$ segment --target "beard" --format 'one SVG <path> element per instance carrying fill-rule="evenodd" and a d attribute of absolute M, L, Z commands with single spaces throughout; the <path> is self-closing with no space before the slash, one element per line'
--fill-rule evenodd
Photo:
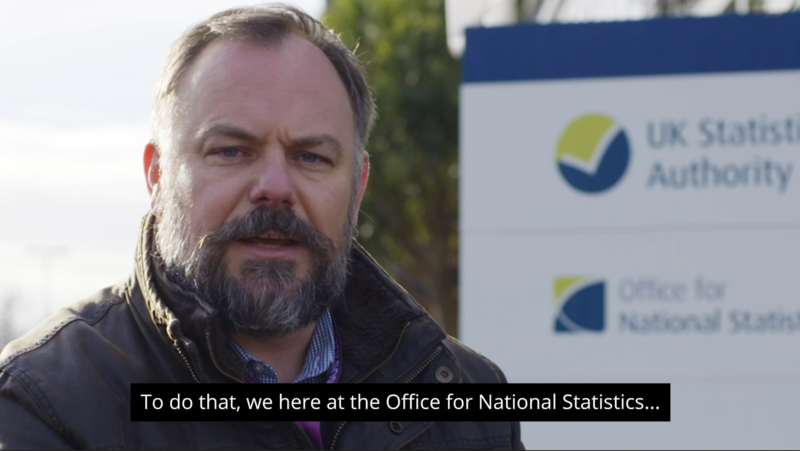
<path fill-rule="evenodd" d="M 227 332 L 264 338 L 280 337 L 298 330 L 317 320 L 326 310 L 333 307 L 343 299 L 354 227 L 353 220 L 354 199 L 351 200 L 344 231 L 338 246 L 329 238 L 300 218 L 290 208 L 274 209 L 262 205 L 250 210 L 246 215 L 230 220 L 218 229 L 203 236 L 196 242 L 190 238 L 184 200 L 165 189 L 157 200 L 156 246 L 169 278 L 180 286 L 193 292 L 218 310 L 222 326 Z M 265 234 L 271 230 L 296 239 L 308 249 L 310 255 L 309 266 L 304 275 L 298 276 L 297 262 L 290 260 L 270 260 L 250 259 L 243 262 L 237 273 L 232 274 L 225 257 L 232 242 Z"/>

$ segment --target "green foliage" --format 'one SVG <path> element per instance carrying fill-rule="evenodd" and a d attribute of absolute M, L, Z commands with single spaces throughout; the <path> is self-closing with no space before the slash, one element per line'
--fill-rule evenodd
<path fill-rule="evenodd" d="M 366 64 L 369 82 L 376 98 L 379 117 L 370 139 L 371 174 L 359 221 L 360 241 L 391 274 L 453 335 L 457 335 L 458 193 L 458 109 L 459 63 L 452 58 L 447 49 L 443 0 L 331 0 L 324 20 Z"/>

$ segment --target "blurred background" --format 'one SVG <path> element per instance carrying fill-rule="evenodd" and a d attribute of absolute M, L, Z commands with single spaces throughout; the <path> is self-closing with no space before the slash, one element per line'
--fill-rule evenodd
<path fill-rule="evenodd" d="M 127 276 L 131 272 L 138 223 L 149 207 L 141 160 L 143 149 L 149 138 L 149 118 L 155 84 L 169 45 L 189 25 L 240 3 L 220 0 L 165 1 L 146 0 L 125 4 L 86 0 L 72 2 L 4 0 L 0 17 L 0 213 L 0 347 L 27 331 L 47 315 Z M 334 29 L 367 65 L 368 76 L 378 104 L 379 118 L 369 144 L 372 171 L 359 222 L 359 239 L 376 258 L 454 337 L 459 334 L 459 229 L 459 108 L 462 57 L 466 47 L 465 29 L 529 23 L 541 24 L 644 20 L 666 17 L 701 17 L 742 14 L 781 15 L 800 8 L 799 0 L 297 0 L 293 2 Z"/>
<path fill-rule="evenodd" d="M 50 313 L 126 276 L 131 271 L 133 250 L 139 220 L 149 207 L 142 171 L 141 153 L 149 137 L 149 116 L 156 79 L 169 45 L 188 25 L 239 3 L 221 0 L 142 2 L 121 6 L 102 1 L 81 0 L 74 2 L 5 0 L 0 18 L 0 143 L 0 210 L 3 218 L 0 235 L 0 345 L 23 333 Z M 796 0 L 490 0 L 475 1 L 413 0 L 302 0 L 294 3 L 331 26 L 367 63 L 370 81 L 378 101 L 380 117 L 371 138 L 372 176 L 362 210 L 359 239 L 391 273 L 452 334 L 458 337 L 458 99 L 465 27 L 505 25 L 523 21 L 535 23 L 637 20 L 666 16 L 709 15 L 743 13 L 781 14 L 797 8 Z"/>
<path fill-rule="evenodd" d="M 59 307 L 70 304 L 131 274 L 138 223 L 150 207 L 143 175 L 142 152 L 150 137 L 149 120 L 156 80 L 171 43 L 192 24 L 240 3 L 227 0 L 149 1 L 122 4 L 108 1 L 78 0 L 73 2 L 4 0 L 0 17 L 0 186 L 0 345 L 21 334 Z M 307 0 L 294 3 L 318 18 L 325 9 L 325 0 Z"/>

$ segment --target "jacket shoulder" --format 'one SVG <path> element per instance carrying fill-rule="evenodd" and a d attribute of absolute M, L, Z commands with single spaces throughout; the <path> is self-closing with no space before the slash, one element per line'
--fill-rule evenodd
<path fill-rule="evenodd" d="M 19 360 L 35 362 L 44 357 L 62 346 L 72 346 L 78 344 L 72 340 L 61 340 L 62 335 L 80 336 L 93 335 L 103 335 L 103 328 L 98 324 L 108 315 L 112 308 L 125 302 L 124 293 L 126 282 L 121 282 L 113 286 L 103 289 L 83 300 L 59 310 L 22 336 L 10 342 L 0 353 L 0 370 L 7 370 L 11 365 L 16 366 Z M 59 343 L 65 341 L 70 341 L 70 343 Z"/>
<path fill-rule="evenodd" d="M 87 447 L 72 431 L 84 429 L 74 424 L 91 422 L 102 424 L 103 416 L 118 418 L 125 414 L 124 395 L 128 385 L 123 378 L 108 375 L 108 368 L 117 365 L 130 372 L 145 366 L 143 360 L 130 357 L 130 347 L 124 344 L 133 328 L 128 326 L 133 319 L 124 297 L 125 284 L 120 284 L 102 290 L 86 299 L 60 310 L 21 337 L 9 343 L 0 355 L 0 408 L 6 415 L 13 411 L 23 412 L 14 416 L 15 430 L 30 431 L 35 437 L 0 427 L 0 447 L 15 444 L 25 447 L 55 447 L 68 446 Z M 80 410 L 81 415 L 71 414 Z"/>
<path fill-rule="evenodd" d="M 447 336 L 442 343 L 449 352 L 458 365 L 461 370 L 461 383 L 507 383 L 506 378 L 501 369 L 492 361 L 478 352 L 468 347 L 452 336 Z"/>

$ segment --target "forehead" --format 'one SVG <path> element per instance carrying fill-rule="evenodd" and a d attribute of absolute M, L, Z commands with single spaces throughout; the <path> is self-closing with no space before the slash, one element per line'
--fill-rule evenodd
<path fill-rule="evenodd" d="M 291 34 L 277 44 L 259 44 L 221 38 L 209 44 L 185 74 L 178 90 L 178 102 L 184 105 L 190 124 L 197 127 L 207 126 L 209 122 L 223 120 L 263 120 L 257 126 L 291 126 L 295 128 L 347 128 L 349 135 L 353 134 L 353 115 L 347 91 L 332 63 L 318 47 L 301 37 Z"/>

